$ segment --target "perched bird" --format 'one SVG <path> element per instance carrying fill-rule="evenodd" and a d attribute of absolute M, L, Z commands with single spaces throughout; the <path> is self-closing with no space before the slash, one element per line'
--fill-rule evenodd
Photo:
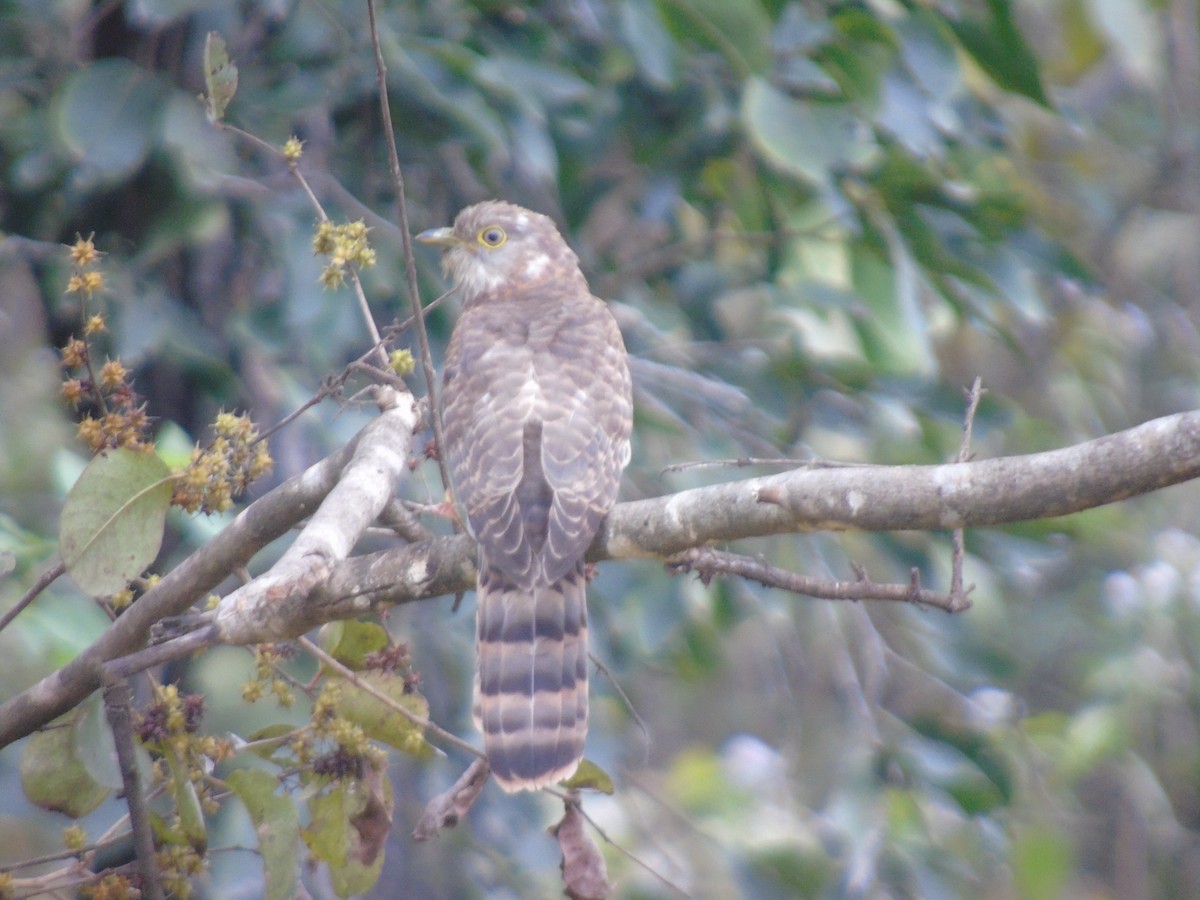
<path fill-rule="evenodd" d="M 484 735 L 487 760 L 500 786 L 509 791 L 535 789 L 571 776 L 582 757 L 587 727 L 587 623 L 584 555 L 604 517 L 615 504 L 621 473 L 631 457 L 632 397 L 627 355 L 617 324 L 604 302 L 592 295 L 575 256 L 549 217 L 506 203 L 491 200 L 460 211 L 453 226 L 422 232 L 417 239 L 445 247 L 444 268 L 465 304 L 448 346 L 443 379 L 444 458 L 448 461 L 455 494 L 479 547 L 475 719 Z"/>

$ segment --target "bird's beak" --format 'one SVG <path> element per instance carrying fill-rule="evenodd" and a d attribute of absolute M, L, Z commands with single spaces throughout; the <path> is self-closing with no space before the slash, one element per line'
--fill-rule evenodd
<path fill-rule="evenodd" d="M 446 247 L 451 247 L 459 244 L 460 240 L 456 235 L 453 228 L 449 227 L 442 227 L 424 231 L 416 235 L 416 240 L 423 243 Z"/>

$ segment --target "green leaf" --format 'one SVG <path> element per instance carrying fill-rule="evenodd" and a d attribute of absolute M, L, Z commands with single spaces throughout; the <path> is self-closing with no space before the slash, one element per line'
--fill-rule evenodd
<path fill-rule="evenodd" d="M 746 132 L 762 158 L 775 168 L 818 185 L 831 185 L 833 174 L 842 169 L 861 167 L 871 160 L 878 150 L 874 138 L 848 105 L 804 102 L 787 95 L 760 78 L 750 78 L 742 97 L 741 116 Z"/>
<path fill-rule="evenodd" d="M 55 117 L 59 136 L 71 152 L 105 180 L 114 181 L 128 177 L 140 166 L 159 139 L 158 122 L 166 93 L 154 75 L 121 58 L 98 61 L 66 78 L 56 98 Z"/>
<path fill-rule="evenodd" d="M 187 842 L 198 854 L 203 855 L 207 848 L 207 831 L 198 795 L 186 765 L 176 757 L 173 752 L 167 752 L 166 759 L 171 778 L 171 789 L 179 819 L 180 831 Z"/>
<path fill-rule="evenodd" d="M 677 37 L 717 49 L 740 74 L 768 72 L 771 64 L 771 19 L 758 0 L 661 0 L 658 5 L 666 24 Z"/>
<path fill-rule="evenodd" d="M 303 838 L 313 855 L 333 867 L 343 866 L 348 858 L 350 844 L 349 829 L 349 815 L 346 810 L 348 801 L 346 782 L 337 782 L 327 790 L 310 798 L 307 804 L 309 812 L 309 825 L 301 830 Z"/>
<path fill-rule="evenodd" d="M 386 838 L 385 822 L 390 827 L 391 803 L 391 784 L 385 773 L 372 772 L 368 779 L 337 782 L 327 791 L 308 800 L 309 826 L 302 830 L 303 837 L 312 854 L 329 865 L 332 886 L 339 896 L 345 897 L 366 892 L 377 882 L 383 863 L 382 840 Z"/>
<path fill-rule="evenodd" d="M 296 806 L 290 798 L 277 795 L 278 779 L 264 770 L 242 769 L 232 772 L 225 780 L 245 805 L 256 831 L 260 856 L 263 861 L 265 882 L 264 897 L 268 900 L 287 900 L 296 895 L 300 829 Z"/>
<path fill-rule="evenodd" d="M 29 801 L 44 809 L 63 813 L 73 818 L 78 818 L 92 811 L 109 796 L 110 790 L 92 777 L 78 752 L 75 720 L 58 723 L 32 735 L 24 746 L 19 764 L 22 786 Z"/>
<path fill-rule="evenodd" d="M 1011 858 L 1016 896 L 1029 900 L 1052 900 L 1064 896 L 1064 889 L 1075 868 L 1071 847 L 1065 835 L 1060 831 L 1045 827 L 1035 827 L 1020 834 L 1014 843 Z"/>
<path fill-rule="evenodd" d="M 1021 94 L 1046 107 L 1051 106 L 1042 85 L 1037 61 L 1031 49 L 1017 29 L 1013 18 L 1010 0 L 987 0 L 989 17 L 986 21 L 945 19 L 963 47 L 989 76 L 1003 89 Z"/>
<path fill-rule="evenodd" d="M 933 377 L 934 355 L 928 341 L 928 326 L 917 298 L 918 278 L 915 265 L 891 220 L 880 223 L 886 234 L 891 258 L 886 262 L 873 253 L 857 246 L 852 254 L 852 277 L 856 292 L 866 303 L 871 315 L 860 318 L 859 326 L 864 348 L 873 367 L 881 372 Z"/>
<path fill-rule="evenodd" d="M 215 124 L 221 121 L 228 106 L 236 92 L 238 81 L 238 70 L 236 65 L 229 60 L 223 38 L 216 32 L 209 32 L 206 38 L 204 54 L 204 76 L 206 89 L 205 102 L 208 119 Z"/>
<path fill-rule="evenodd" d="M 172 491 L 169 469 L 154 452 L 118 449 L 93 459 L 69 493 L 63 509 L 60 524 L 60 553 L 68 571 L 78 586 L 92 596 L 105 596 L 117 592 L 153 562 L 161 546 L 164 522 Z"/>
<path fill-rule="evenodd" d="M 195 444 L 194 440 L 179 424 L 172 420 L 164 420 L 160 425 L 155 434 L 155 448 L 157 453 L 167 466 L 173 471 L 179 471 L 189 465 Z"/>
<path fill-rule="evenodd" d="M 390 640 L 387 631 L 378 623 L 347 620 L 326 623 L 320 630 L 319 637 L 322 648 L 342 664 L 355 671 L 363 670 L 365 658 L 386 648 Z"/>
<path fill-rule="evenodd" d="M 343 717 L 361 726 L 368 737 L 385 743 L 420 758 L 428 758 L 434 751 L 424 739 L 422 729 L 362 688 L 347 681 L 343 685 L 338 710 Z M 373 671 L 358 674 L 358 680 L 375 688 L 404 708 L 422 718 L 428 718 L 428 702 L 421 694 L 407 690 L 403 678 L 393 673 Z"/>
<path fill-rule="evenodd" d="M 616 791 L 611 776 L 604 770 L 592 761 L 585 758 L 580 763 L 575 773 L 570 778 L 563 780 L 562 785 L 569 789 L 592 789 L 610 795 Z"/>
<path fill-rule="evenodd" d="M 632 52 L 639 70 L 647 81 L 661 88 L 671 87 L 677 76 L 677 48 L 657 11 L 648 0 L 624 0 L 618 8 L 618 21 L 622 36 Z"/>
<path fill-rule="evenodd" d="M 77 708 L 78 716 L 73 727 L 75 734 L 75 753 L 96 782 L 113 790 L 120 790 L 123 786 L 120 769 L 117 763 L 113 735 L 107 719 L 101 692 L 95 692 L 91 697 Z M 141 768 L 149 763 L 149 758 L 144 748 L 135 743 L 135 753 L 138 757 L 139 768 L 145 774 L 149 770 Z"/>

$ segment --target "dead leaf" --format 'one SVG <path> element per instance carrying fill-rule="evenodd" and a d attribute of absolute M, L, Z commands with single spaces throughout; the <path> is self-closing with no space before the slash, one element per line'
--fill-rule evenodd
<path fill-rule="evenodd" d="M 486 760 L 478 757 L 451 788 L 430 800 L 420 818 L 413 832 L 413 839 L 420 841 L 427 840 L 437 836 L 441 829 L 455 827 L 462 817 L 466 815 L 484 786 L 490 773 Z"/>
<path fill-rule="evenodd" d="M 584 826 L 586 822 L 577 802 L 568 800 L 563 819 L 550 831 L 556 838 L 563 856 L 561 867 L 565 889 L 564 893 L 572 900 L 603 900 L 609 896 L 615 887 L 608 879 L 606 866 L 600 850 Z"/>
<path fill-rule="evenodd" d="M 384 780 L 381 770 L 374 765 L 370 765 L 360 785 L 368 792 L 362 810 L 350 818 L 350 823 L 358 834 L 357 846 L 353 848 L 353 856 L 365 866 L 371 866 L 383 850 L 392 825 L 392 812 L 394 804 L 390 783 Z"/>

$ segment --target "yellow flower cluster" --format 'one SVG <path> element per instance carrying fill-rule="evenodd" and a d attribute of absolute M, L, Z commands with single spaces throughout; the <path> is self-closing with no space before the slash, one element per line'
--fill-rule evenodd
<path fill-rule="evenodd" d="M 114 448 L 143 449 L 151 444 L 148 436 L 150 421 L 145 406 L 133 389 L 129 371 L 119 360 L 107 359 L 97 372 L 94 362 L 94 352 L 89 340 L 107 329 L 103 315 L 86 312 L 86 305 L 104 285 L 103 273 L 95 269 L 102 255 L 90 237 L 78 238 L 68 251 L 74 271 L 68 283 L 67 294 L 79 294 L 84 310 L 83 338 L 73 337 L 61 348 L 61 362 L 67 373 L 61 388 L 61 396 L 75 410 L 87 402 L 91 410 L 84 414 L 77 427 L 79 436 L 93 453 Z"/>
<path fill-rule="evenodd" d="M 288 163 L 293 164 L 301 158 L 303 151 L 303 141 L 292 135 L 282 146 L 281 151 L 285 159 Z"/>
<path fill-rule="evenodd" d="M 81 896 L 89 900 L 134 900 L 141 896 L 141 892 L 135 888 L 127 876 L 116 874 L 108 874 L 94 884 L 84 886 L 81 890 Z"/>
<path fill-rule="evenodd" d="M 250 704 L 264 697 L 266 687 L 273 694 L 281 707 L 288 708 L 294 704 L 294 693 L 286 679 L 278 676 L 276 669 L 277 663 L 285 657 L 275 644 L 265 643 L 254 647 L 256 666 L 255 677 L 244 684 L 242 690 L 242 699 Z"/>
<path fill-rule="evenodd" d="M 314 703 L 312 718 L 314 734 L 318 737 L 327 738 L 349 753 L 360 756 L 366 754 L 372 747 L 361 726 L 339 715 L 337 709 L 341 694 L 339 686 L 331 682 L 326 682 Z"/>
<path fill-rule="evenodd" d="M 73 272 L 68 282 L 66 294 L 80 294 L 87 300 L 104 287 L 104 274 L 93 268 L 99 261 L 101 254 L 94 246 L 94 234 L 85 239 L 78 236 L 76 241 L 69 249 Z"/>
<path fill-rule="evenodd" d="M 258 440 L 258 428 L 248 416 L 221 412 L 213 423 L 215 437 L 206 448 L 194 448 L 190 463 L 176 482 L 172 502 L 190 512 L 201 510 L 207 513 L 226 511 L 250 483 L 271 469 L 273 462 L 265 442 Z"/>
<path fill-rule="evenodd" d="M 353 265 L 363 269 L 373 267 L 376 262 L 376 254 L 367 241 L 368 228 L 362 220 L 337 225 L 327 220 L 318 224 L 312 243 L 314 254 L 326 256 L 329 260 L 319 279 L 326 289 L 336 288 L 343 285 L 348 265 Z"/>
<path fill-rule="evenodd" d="M 139 740 L 149 749 L 162 755 L 173 753 L 180 761 L 197 760 L 201 755 L 217 762 L 231 753 L 231 748 L 226 740 L 198 733 L 204 712 L 204 697 L 198 694 L 180 695 L 175 685 L 155 687 L 155 699 L 138 716 L 136 730 Z"/>
<path fill-rule="evenodd" d="M 205 860 L 189 845 L 166 844 L 155 853 L 164 887 L 168 895 L 179 900 L 187 900 L 191 897 L 192 886 L 191 879 L 202 872 L 205 866 Z"/>
<path fill-rule="evenodd" d="M 389 356 L 389 366 L 396 375 L 403 378 L 412 373 L 415 368 L 415 360 L 411 351 L 407 349 L 394 349 Z"/>

